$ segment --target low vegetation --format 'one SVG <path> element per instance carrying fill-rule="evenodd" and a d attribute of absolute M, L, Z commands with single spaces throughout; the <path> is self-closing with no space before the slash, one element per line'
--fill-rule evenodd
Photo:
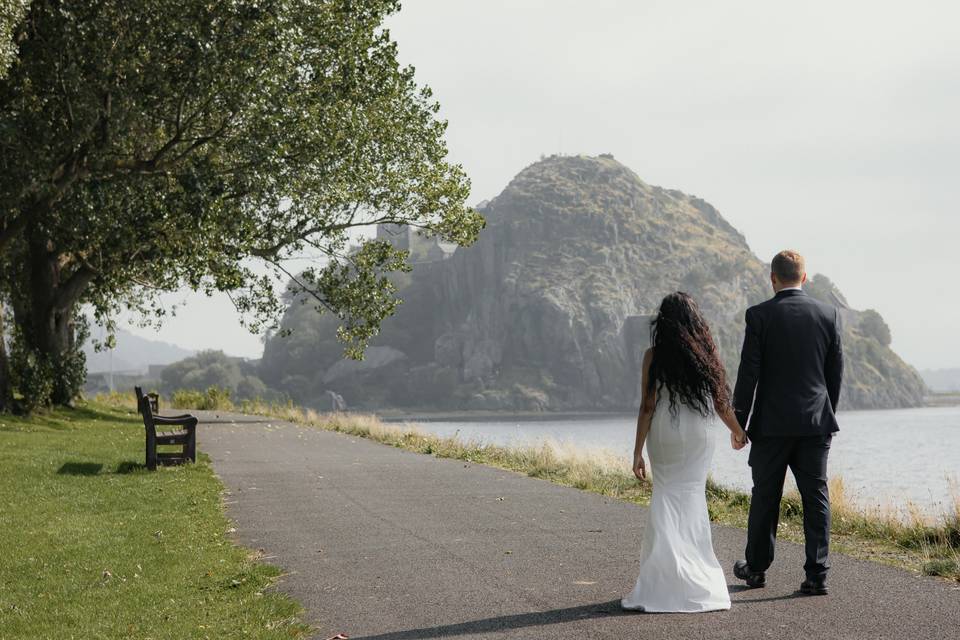
<path fill-rule="evenodd" d="M 258 561 L 255 554 L 232 544 L 221 501 L 222 487 L 203 455 L 197 464 L 146 471 L 143 466 L 143 424 L 132 410 L 93 403 L 38 413 L 28 418 L 0 414 L 0 527 L 5 554 L 0 565 L 0 638 L 286 638 L 306 636 L 308 629 L 298 621 L 299 604 L 268 589 L 280 571 Z M 124 402 L 132 408 L 132 393 Z"/>
<path fill-rule="evenodd" d="M 925 399 L 925 404 L 928 406 L 936 406 L 949 407 L 960 406 L 960 392 L 948 392 L 944 393 L 936 393 L 932 394 Z"/>
<path fill-rule="evenodd" d="M 246 413 L 263 415 L 366 438 L 411 451 L 498 467 L 599 494 L 646 505 L 651 495 L 651 484 L 637 481 L 623 461 L 611 455 L 594 454 L 586 456 L 577 451 L 547 444 L 538 447 L 510 448 L 427 434 L 417 429 L 416 425 L 384 423 L 371 414 L 321 413 L 287 404 L 274 404 L 247 401 L 235 405 L 214 389 L 204 394 L 176 396 L 182 400 L 199 400 L 197 407 L 225 410 L 236 409 Z M 865 511 L 854 505 L 848 497 L 841 478 L 835 478 L 830 486 L 833 511 L 832 542 L 835 549 L 853 556 L 900 566 L 929 575 L 942 576 L 960 581 L 960 490 L 951 512 L 934 522 L 914 508 L 907 518 L 894 512 Z M 750 495 L 707 481 L 708 511 L 713 522 L 746 528 Z M 802 510 L 799 494 L 785 495 L 781 508 L 779 537 L 798 542 L 803 541 Z M 126 401 L 124 395 L 112 401 Z M 177 405 L 187 409 L 193 405 Z"/>

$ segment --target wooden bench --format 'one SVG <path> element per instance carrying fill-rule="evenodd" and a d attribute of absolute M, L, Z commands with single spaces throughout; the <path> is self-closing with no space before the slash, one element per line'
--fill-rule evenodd
<path fill-rule="evenodd" d="M 140 386 L 136 386 L 134 387 L 137 400 L 138 413 L 140 410 L 140 405 L 144 397 L 150 398 L 151 409 L 155 415 L 159 414 L 159 394 L 155 392 L 151 392 L 144 394 Z"/>
<path fill-rule="evenodd" d="M 146 434 L 146 465 L 148 469 L 155 470 L 158 464 L 180 464 L 188 461 L 196 462 L 196 427 L 199 421 L 195 416 L 187 414 L 175 416 L 164 416 L 154 415 L 151 400 L 148 396 L 143 396 L 139 403 L 139 411 L 143 418 Z M 164 452 L 160 453 L 156 450 L 158 445 L 181 445 L 181 452 Z M 175 431 L 157 431 L 158 426 L 182 427 Z"/>

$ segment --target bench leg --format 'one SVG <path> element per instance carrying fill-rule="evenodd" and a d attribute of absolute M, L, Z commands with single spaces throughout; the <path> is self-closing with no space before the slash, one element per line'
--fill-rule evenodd
<path fill-rule="evenodd" d="M 155 437 L 155 433 L 151 433 L 149 429 L 146 432 L 146 465 L 148 470 L 155 470 L 157 466 L 157 446 Z"/>
<path fill-rule="evenodd" d="M 189 429 L 189 435 L 185 449 L 186 456 L 194 463 L 196 462 L 196 433 L 195 429 Z"/>

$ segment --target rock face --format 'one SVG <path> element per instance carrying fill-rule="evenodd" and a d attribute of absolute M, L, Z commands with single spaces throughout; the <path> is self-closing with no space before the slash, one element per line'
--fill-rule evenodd
<path fill-rule="evenodd" d="M 313 369 L 323 385 L 342 394 L 350 406 L 510 410 L 635 410 L 638 400 L 639 358 L 649 339 L 649 318 L 665 294 L 678 289 L 692 293 L 707 315 L 733 382 L 742 338 L 744 309 L 769 297 L 768 267 L 752 254 L 743 237 L 707 202 L 681 192 L 648 185 L 611 157 L 553 156 L 525 168 L 500 194 L 481 209 L 489 224 L 474 247 L 460 248 L 449 260 L 415 266 L 397 315 L 387 320 L 377 341 L 376 366 L 345 366 L 329 360 L 330 344 L 317 345 Z M 922 401 L 924 386 L 918 375 L 884 344 L 875 311 L 864 322 L 862 313 L 844 308 L 848 372 L 844 401 L 846 407 L 888 407 L 917 405 Z M 263 361 L 304 358 L 303 344 L 290 354 L 276 337 L 268 343 Z M 817 279 L 810 292 L 845 307 L 842 297 L 826 279 Z M 311 319 L 310 334 L 335 341 L 333 330 L 317 331 L 316 324 L 332 320 Z M 304 370 L 302 361 L 278 369 Z"/>

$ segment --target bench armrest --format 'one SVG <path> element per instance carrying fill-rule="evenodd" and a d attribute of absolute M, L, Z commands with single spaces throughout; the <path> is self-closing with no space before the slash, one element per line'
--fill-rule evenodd
<path fill-rule="evenodd" d="M 181 416 L 154 416 L 153 421 L 155 425 L 174 425 L 191 427 L 195 427 L 198 423 L 198 418 L 191 415 L 185 414 Z"/>

